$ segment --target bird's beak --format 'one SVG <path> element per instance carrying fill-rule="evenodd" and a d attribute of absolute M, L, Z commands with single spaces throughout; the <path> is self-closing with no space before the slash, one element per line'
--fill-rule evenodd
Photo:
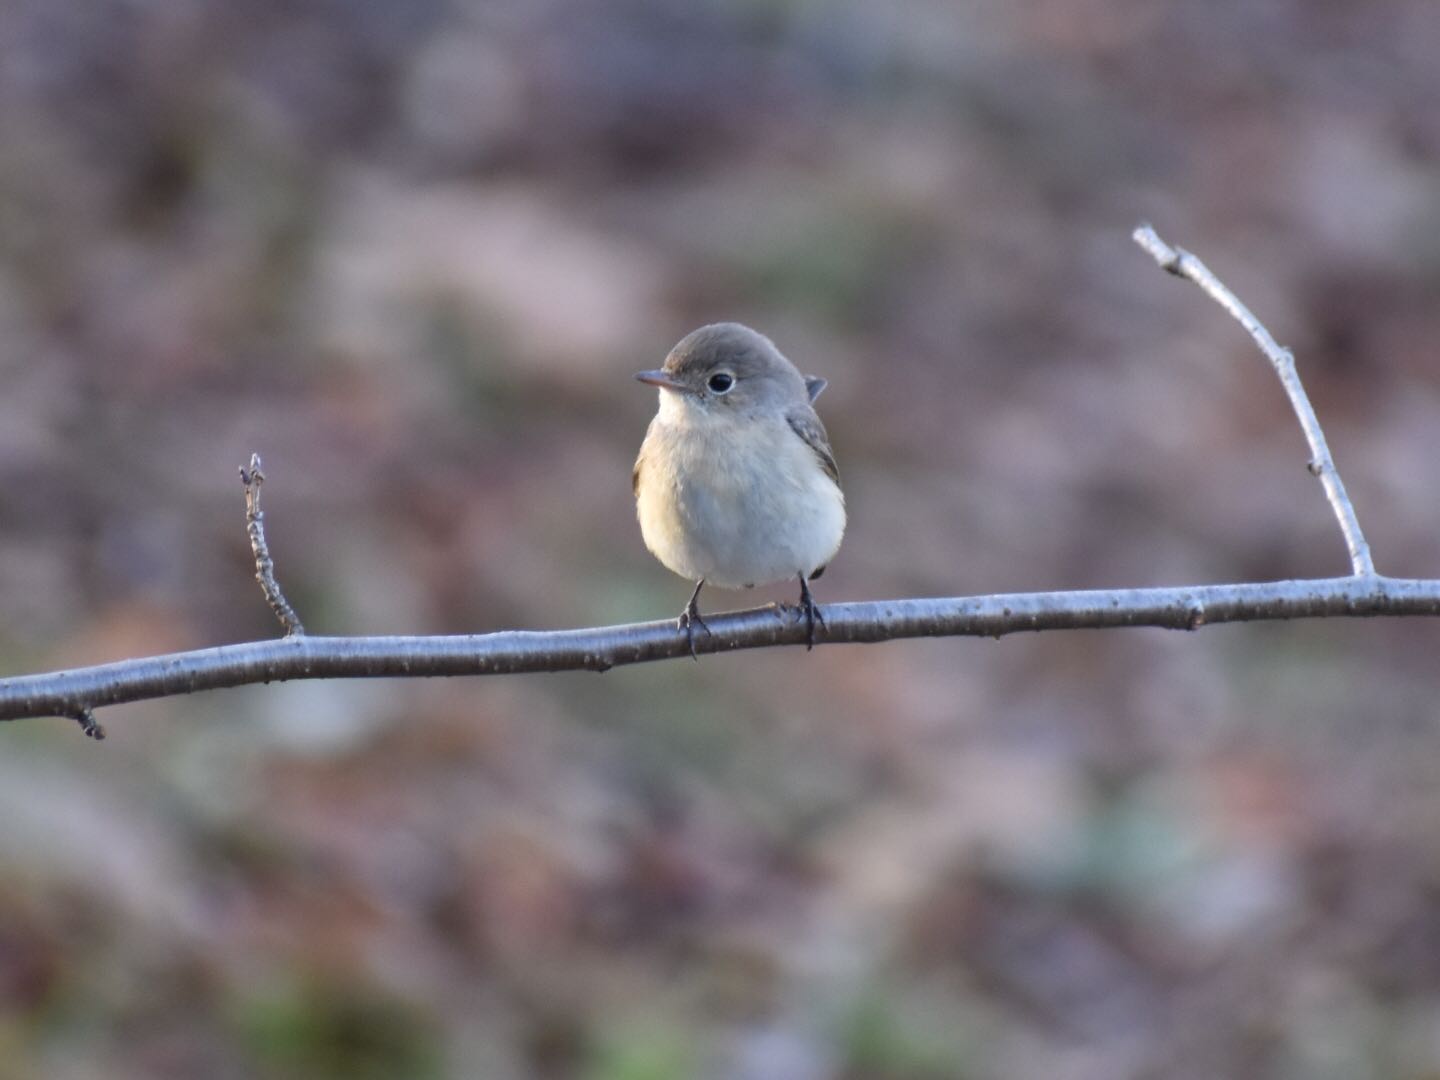
<path fill-rule="evenodd" d="M 678 392 L 688 392 L 688 387 L 672 378 L 669 374 L 660 369 L 637 372 L 634 378 L 649 385 Z"/>

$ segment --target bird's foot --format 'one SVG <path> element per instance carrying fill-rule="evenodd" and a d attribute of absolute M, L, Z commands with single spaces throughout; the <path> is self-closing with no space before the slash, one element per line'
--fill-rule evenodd
<path fill-rule="evenodd" d="M 694 629 L 696 625 L 703 629 L 707 636 L 711 636 L 711 632 L 701 615 L 698 608 L 698 596 L 704 583 L 703 578 L 696 588 L 689 601 L 677 620 L 678 629 L 683 630 L 686 635 L 687 642 L 692 658 L 698 662 L 698 655 L 696 651 Z"/>
<path fill-rule="evenodd" d="M 823 615 L 819 607 L 815 602 L 803 574 L 799 575 L 801 591 L 799 606 L 800 611 L 804 614 L 807 625 L 807 651 L 812 650 L 816 640 L 815 635 L 816 625 L 826 626 Z"/>

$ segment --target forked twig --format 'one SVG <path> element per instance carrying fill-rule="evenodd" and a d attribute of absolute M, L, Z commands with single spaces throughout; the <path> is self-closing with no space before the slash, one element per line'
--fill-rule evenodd
<path fill-rule="evenodd" d="M 1320 424 L 1297 372 L 1294 357 L 1290 350 L 1279 345 L 1261 322 L 1196 256 L 1181 248 L 1173 247 L 1160 238 L 1151 225 L 1143 224 L 1134 231 L 1133 238 L 1167 272 L 1194 283 L 1235 318 L 1251 336 L 1273 367 L 1290 401 L 1311 450 L 1311 459 L 1307 467 L 1321 482 L 1340 526 L 1349 554 L 1353 574 L 1358 577 L 1372 577 L 1376 573 L 1370 549 L 1342 480 L 1335 466 Z"/>
<path fill-rule="evenodd" d="M 0 720 L 77 714 L 81 703 L 92 708 L 221 688 L 296 679 L 504 675 L 525 672 L 604 671 L 614 667 L 691 656 L 687 637 L 672 618 L 657 622 L 555 631 L 504 631 L 473 635 L 388 637 L 298 636 L 133 659 L 66 671 L 0 678 Z M 918 637 L 994 637 L 1029 632 L 1150 626 L 1185 631 L 1226 623 L 1284 619 L 1392 616 L 1440 616 L 1440 580 L 1350 577 L 1237 584 L 1056 592 L 826 604 L 824 628 L 817 627 L 816 644 L 867 643 Z M 706 615 L 712 634 L 693 641 L 699 655 L 774 646 L 807 644 L 807 627 L 774 606 Z"/>
<path fill-rule="evenodd" d="M 285 597 L 275 577 L 273 561 L 269 553 L 263 526 L 264 515 L 260 507 L 261 487 L 265 478 L 258 453 L 252 453 L 248 469 L 240 466 L 240 476 L 245 487 L 247 531 L 256 567 L 256 577 L 262 588 L 267 602 L 284 629 L 286 637 L 305 635 L 305 631 L 300 619 Z"/>

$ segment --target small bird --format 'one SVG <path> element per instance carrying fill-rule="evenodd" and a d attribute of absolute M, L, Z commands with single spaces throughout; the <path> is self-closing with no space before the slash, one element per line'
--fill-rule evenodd
<path fill-rule="evenodd" d="M 659 409 L 649 426 L 634 467 L 632 479 L 643 542 L 665 567 L 697 584 L 678 621 L 695 656 L 694 625 L 710 632 L 698 609 L 698 595 L 706 583 L 733 589 L 798 577 L 810 648 L 814 647 L 816 622 L 824 622 L 806 581 L 819 577 L 840 546 L 846 522 L 845 502 L 827 434 L 812 404 L 828 383 L 821 377 L 803 376 L 767 337 L 739 323 L 716 323 L 692 331 L 673 348 L 660 369 L 640 372 L 634 378 L 659 388 Z"/>

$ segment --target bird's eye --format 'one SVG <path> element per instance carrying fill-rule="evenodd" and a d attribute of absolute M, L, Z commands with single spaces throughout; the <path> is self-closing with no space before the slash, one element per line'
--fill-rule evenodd
<path fill-rule="evenodd" d="M 710 390 L 717 394 L 725 394 L 733 388 L 735 378 L 727 372 L 718 372 L 710 377 L 707 384 Z"/>

